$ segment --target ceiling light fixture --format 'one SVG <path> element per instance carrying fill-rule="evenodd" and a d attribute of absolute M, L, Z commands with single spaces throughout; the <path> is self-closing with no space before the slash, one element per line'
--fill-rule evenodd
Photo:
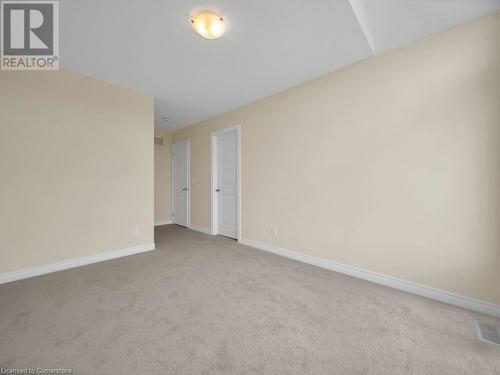
<path fill-rule="evenodd" d="M 215 12 L 208 10 L 202 10 L 197 12 L 195 16 L 191 17 L 190 21 L 193 28 L 198 34 L 205 38 L 210 39 L 216 39 L 222 36 L 225 30 L 225 26 L 224 22 L 223 17 Z"/>

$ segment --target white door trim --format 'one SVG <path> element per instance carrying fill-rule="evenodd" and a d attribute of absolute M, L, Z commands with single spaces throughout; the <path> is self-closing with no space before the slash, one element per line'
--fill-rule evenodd
<path fill-rule="evenodd" d="M 190 138 L 176 143 L 171 144 L 171 222 L 175 224 L 174 211 L 174 181 L 173 177 L 174 165 L 173 166 L 174 161 L 173 154 L 174 146 L 184 143 L 187 143 L 187 178 L 188 182 L 187 201 L 187 227 L 190 228 L 191 224 L 191 216 L 190 211 L 191 205 L 190 200 L 191 202 L 191 187 L 190 158 L 191 160 L 190 151 L 191 148 L 190 143 Z"/>
<path fill-rule="evenodd" d="M 216 190 L 217 174 L 217 146 L 216 148 L 217 137 L 225 133 L 237 130 L 236 131 L 237 145 L 237 241 L 241 242 L 241 124 L 231 126 L 211 133 L 211 190 L 210 194 L 211 200 L 211 226 L 210 231 L 213 236 L 218 234 L 217 222 L 218 220 L 218 206 L 216 203 L 217 198 L 215 190 Z"/>

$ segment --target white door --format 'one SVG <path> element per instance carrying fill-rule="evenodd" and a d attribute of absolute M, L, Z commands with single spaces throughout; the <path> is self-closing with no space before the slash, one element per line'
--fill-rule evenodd
<path fill-rule="evenodd" d="M 173 197 L 172 201 L 173 205 L 173 223 L 188 227 L 189 223 L 188 217 L 189 213 L 189 140 L 172 145 L 172 193 Z"/>
<path fill-rule="evenodd" d="M 216 181 L 217 211 L 217 232 L 222 235 L 233 238 L 237 238 L 238 180 L 238 162 L 237 158 L 238 152 L 237 135 L 237 131 L 233 130 L 216 136 L 217 152 L 216 170 L 217 177 Z"/>

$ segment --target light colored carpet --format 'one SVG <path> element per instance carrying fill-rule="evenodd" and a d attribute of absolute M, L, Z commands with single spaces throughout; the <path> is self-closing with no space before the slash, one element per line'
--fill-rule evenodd
<path fill-rule="evenodd" d="M 156 251 L 51 274 L 0 286 L 0 367 L 72 368 L 75 374 L 421 374 L 429 375 L 500 374 L 500 348 L 481 343 L 476 337 L 473 322 L 479 314 L 283 258 L 240 245 L 230 239 L 205 235 L 174 226 L 156 228 Z M 499 324 L 499 320 L 483 317 L 489 322 Z"/>

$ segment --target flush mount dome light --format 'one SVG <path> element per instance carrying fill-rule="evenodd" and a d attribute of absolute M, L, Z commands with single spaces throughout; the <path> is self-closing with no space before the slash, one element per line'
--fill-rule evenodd
<path fill-rule="evenodd" d="M 206 10 L 198 11 L 195 16 L 191 17 L 190 21 L 193 28 L 198 34 L 205 38 L 210 39 L 216 39 L 222 36 L 225 30 L 225 26 L 224 21 L 222 16 L 212 11 Z"/>

